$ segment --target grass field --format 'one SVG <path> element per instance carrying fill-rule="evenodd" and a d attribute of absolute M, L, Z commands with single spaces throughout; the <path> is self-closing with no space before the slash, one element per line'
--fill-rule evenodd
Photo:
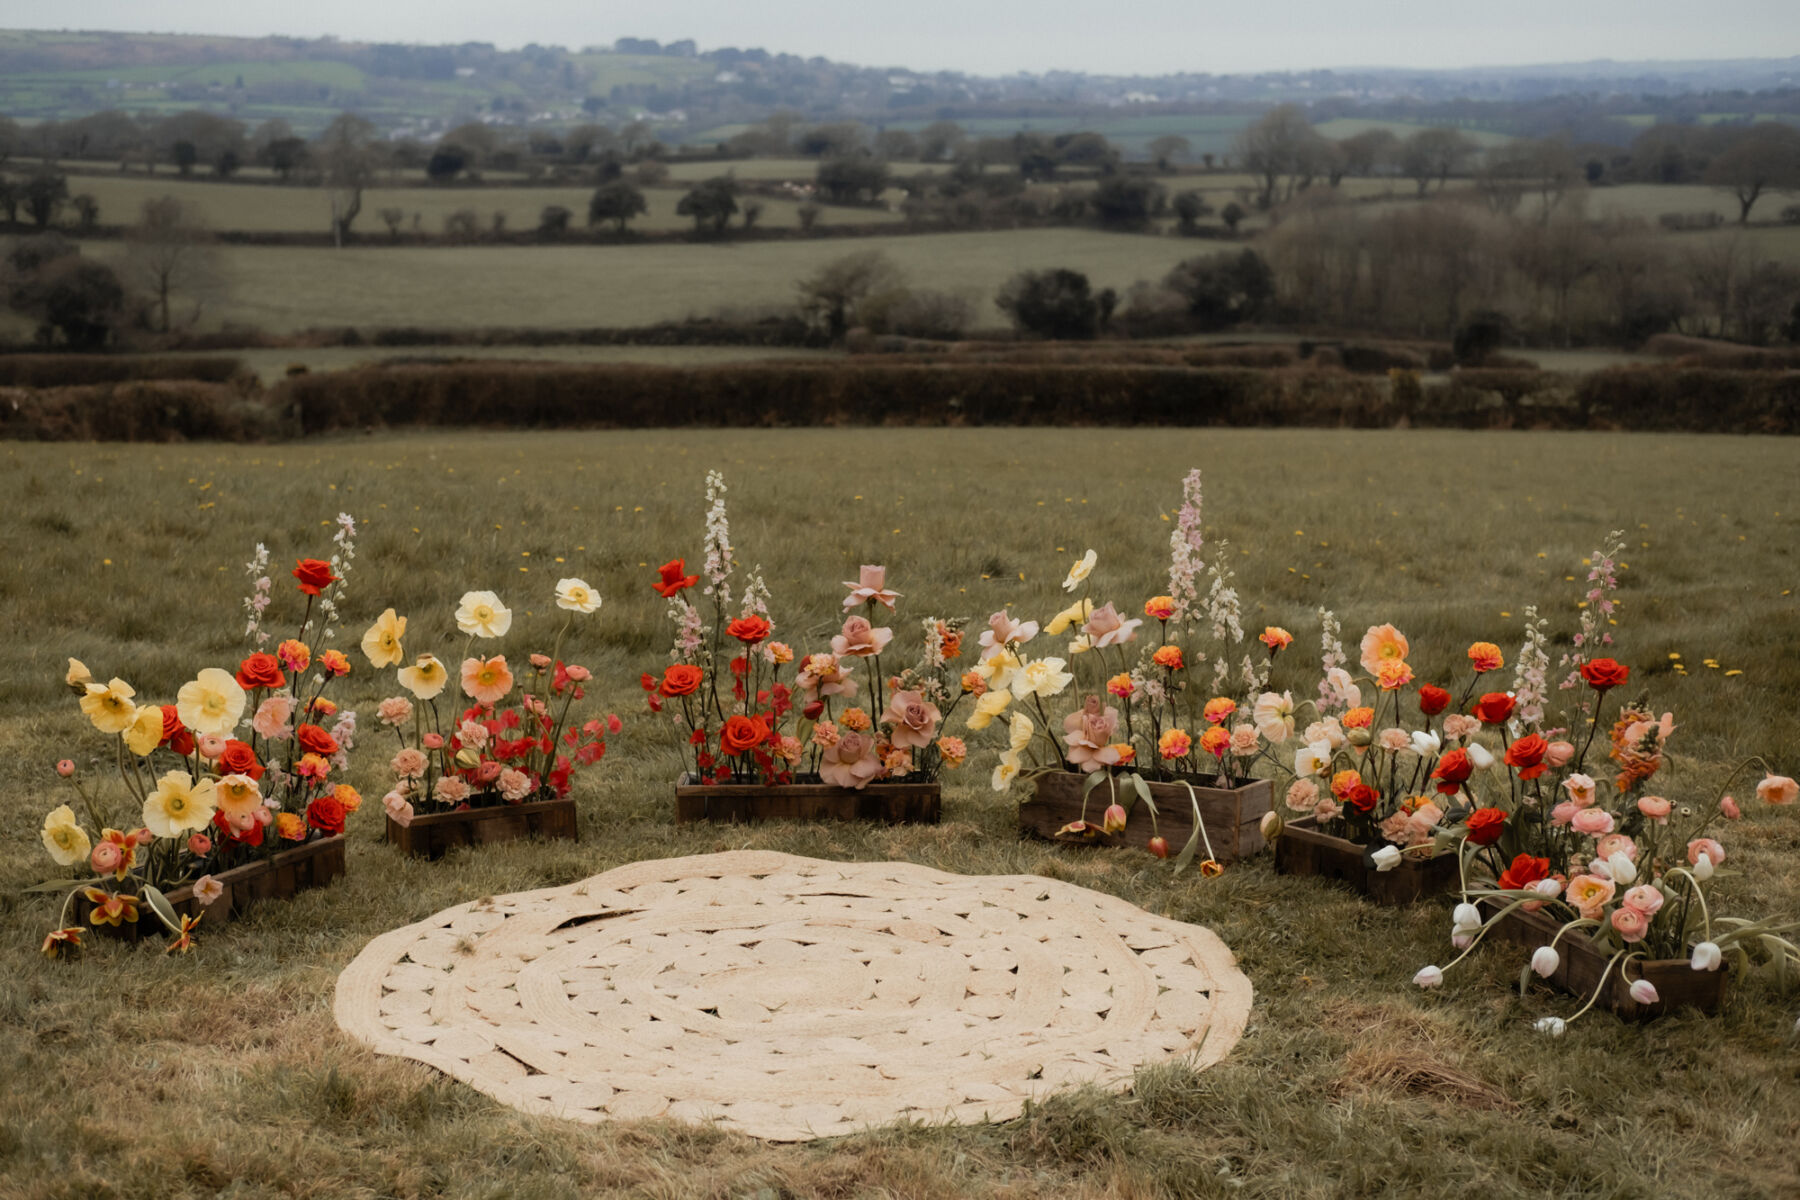
<path fill-rule="evenodd" d="M 1136 852 L 1071 850 L 1016 840 L 1012 803 L 987 789 L 987 750 L 947 784 L 942 826 L 677 828 L 670 822 L 673 733 L 641 714 L 636 675 L 661 660 L 668 634 L 649 584 L 656 562 L 700 553 L 702 471 L 727 471 L 738 556 L 776 582 L 774 616 L 796 647 L 816 647 L 857 562 L 884 562 L 901 600 L 899 638 L 926 614 L 1054 611 L 1068 560 L 1100 547 L 1099 595 L 1130 605 L 1163 588 L 1169 514 L 1188 466 L 1206 469 L 1208 537 L 1232 542 L 1250 626 L 1282 622 L 1299 637 L 1279 685 L 1310 692 L 1317 605 L 1334 605 L 1349 633 L 1391 619 L 1411 636 L 1423 672 L 1447 672 L 1477 636 L 1516 650 L 1523 605 L 1539 603 L 1559 631 L 1573 628 L 1581 557 L 1614 526 L 1629 531 L 1616 649 L 1676 720 L 1670 795 L 1702 796 L 1728 757 L 1761 749 L 1792 770 L 1800 668 L 1792 652 L 1800 555 L 1789 443 L 1751 438 L 1310 431 L 859 431 L 384 435 L 271 447 L 0 446 L 10 565 L 0 582 L 12 636 L 0 644 L 0 889 L 9 908 L 0 948 L 0 1193 L 23 1200 L 75 1197 L 886 1197 L 1793 1196 L 1800 1103 L 1792 1068 L 1794 999 L 1742 986 L 1716 1021 L 1678 1014 L 1641 1029 L 1592 1013 L 1554 1043 L 1529 1031 L 1536 1016 L 1573 1011 L 1567 1000 L 1510 994 L 1520 957 L 1490 950 L 1436 993 L 1407 983 L 1420 963 L 1442 960 L 1447 909 L 1379 910 L 1321 883 L 1274 877 L 1265 857 L 1210 880 L 1171 877 Z M 329 1010 L 335 974 L 374 934 L 483 895 L 565 883 L 637 859 L 744 847 L 859 860 L 904 859 L 963 873 L 1039 873 L 1102 890 L 1222 935 L 1258 992 L 1249 1034 L 1217 1068 L 1145 1070 L 1132 1096 L 1069 1093 L 999 1127 L 878 1129 L 824 1146 L 781 1147 L 664 1123 L 589 1127 L 520 1115 L 417 1064 L 376 1058 L 335 1032 Z M 342 509 L 365 522 L 347 613 L 351 636 L 389 602 L 410 616 L 408 648 L 449 650 L 453 601 L 467 587 L 495 587 L 518 611 L 508 650 L 550 634 L 549 590 L 562 572 L 581 574 L 607 598 L 575 653 L 597 669 L 597 703 L 628 718 L 603 766 L 577 786 L 584 842 L 500 846 L 427 866 L 382 846 L 374 804 L 352 820 L 349 877 L 207 936 L 191 961 L 101 944 L 80 964 L 47 964 L 35 951 L 52 902 L 10 894 L 47 873 L 36 825 L 56 798 L 53 760 L 92 755 L 96 741 L 60 683 L 66 654 L 165 699 L 199 666 L 237 661 L 242 563 L 260 539 L 280 562 L 325 549 L 323 520 Z M 1749 908 L 1800 912 L 1795 814 L 1754 810 L 1729 835 L 1736 877 L 1719 890 Z M 365 707 L 380 695 L 358 658 L 347 698 Z M 360 761 L 356 781 L 379 794 L 375 753 Z"/>
<path fill-rule="evenodd" d="M 1403 139 L 1423 129 L 1434 127 L 1432 123 L 1344 117 L 1325 121 L 1314 126 L 1316 132 L 1334 141 L 1343 139 L 1376 129 L 1384 129 Z M 1472 127 L 1462 127 L 1461 131 L 1469 140 L 1482 147 L 1502 145 L 1514 139 L 1509 135 Z"/>
<path fill-rule="evenodd" d="M 72 181 L 72 189 L 94 195 L 100 205 L 101 219 L 108 224 L 135 224 L 144 201 L 170 194 L 199 209 L 213 229 L 265 232 L 329 232 L 331 199 L 319 188 L 234 185 L 164 177 L 125 176 L 91 176 Z M 402 187 L 369 189 L 356 228 L 370 238 L 385 234 L 380 210 L 398 207 L 405 215 L 401 230 L 412 231 L 415 214 L 424 233 L 442 234 L 445 219 L 457 210 L 472 209 L 487 230 L 495 212 L 505 212 L 507 230 L 535 230 L 542 208 L 556 204 L 572 210 L 575 227 L 584 226 L 593 187 L 535 188 L 467 188 Z M 692 229 L 692 219 L 675 212 L 684 191 L 673 188 L 645 189 L 648 211 L 630 224 L 638 230 Z M 820 225 L 899 223 L 900 215 L 880 209 L 829 207 L 819 217 Z M 770 226 L 797 227 L 797 202 L 758 198 L 765 208 L 758 222 Z"/>
<path fill-rule="evenodd" d="M 1066 266 L 1089 273 L 1095 286 L 1127 287 L 1137 279 L 1157 279 L 1182 258 L 1217 248 L 1214 244 L 1080 229 L 1049 229 L 956 234 L 769 242 L 605 246 L 327 249 L 249 246 L 224 247 L 221 251 L 232 285 L 229 319 L 279 333 L 316 326 L 633 326 L 709 313 L 720 307 L 791 307 L 796 282 L 830 261 L 856 251 L 880 249 L 901 266 L 914 286 L 972 290 L 979 295 L 982 322 L 998 316 L 987 308 L 1000 285 L 1018 270 Z M 86 252 L 102 258 L 118 253 L 117 245 L 94 244 Z"/>

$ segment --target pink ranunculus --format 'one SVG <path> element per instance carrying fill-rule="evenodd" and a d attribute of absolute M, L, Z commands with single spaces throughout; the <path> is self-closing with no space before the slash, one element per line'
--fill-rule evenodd
<path fill-rule="evenodd" d="M 1697 865 L 1699 857 L 1703 854 L 1709 858 L 1715 868 L 1725 861 L 1725 851 L 1720 843 L 1710 838 L 1699 838 L 1693 840 L 1688 844 L 1686 856 L 1690 866 Z"/>
<path fill-rule="evenodd" d="M 1741 809 L 1732 796 L 1726 795 L 1721 798 L 1720 804 L 1721 812 L 1728 820 L 1737 820 L 1741 818 Z"/>
<path fill-rule="evenodd" d="M 1004 609 L 991 615 L 989 619 L 989 629 L 980 633 L 979 644 L 982 648 L 981 658 L 990 658 L 1002 652 L 1009 643 L 1023 643 L 1036 636 L 1040 628 L 1036 621 L 1016 622 Z"/>
<path fill-rule="evenodd" d="M 880 719 L 891 726 L 890 740 L 893 746 L 904 749 L 924 748 L 932 743 L 941 714 L 937 707 L 924 699 L 922 693 L 916 690 L 904 690 L 893 693 L 886 711 Z"/>
<path fill-rule="evenodd" d="M 1756 789 L 1757 795 L 1763 802 L 1774 805 L 1790 805 L 1800 798 L 1800 785 L 1792 777 L 1769 775 L 1759 782 Z"/>
<path fill-rule="evenodd" d="M 112 874 L 118 871 L 123 858 L 123 853 L 118 844 L 110 841 L 103 841 L 94 845 L 90 854 L 90 866 L 97 876 Z"/>
<path fill-rule="evenodd" d="M 1573 817 L 1580 810 L 1571 802 L 1565 801 L 1554 806 L 1551 813 L 1552 824 L 1557 827 L 1566 827 L 1570 824 Z"/>
<path fill-rule="evenodd" d="M 1144 622 L 1140 619 L 1124 620 L 1111 602 L 1093 610 L 1083 628 L 1093 648 L 1099 648 L 1122 644 L 1134 639 L 1136 628 Z"/>
<path fill-rule="evenodd" d="M 1610 916 L 1610 922 L 1626 944 L 1634 944 L 1643 940 L 1650 928 L 1650 916 L 1638 909 L 1627 904 L 1615 908 Z"/>
<path fill-rule="evenodd" d="M 377 717 L 381 724 L 388 726 L 398 726 L 410 720 L 413 715 L 413 706 L 411 701 L 404 697 L 391 697 L 380 701 L 377 710 Z"/>
<path fill-rule="evenodd" d="M 1600 808 L 1581 808 L 1573 816 L 1570 823 L 1574 831 L 1590 836 L 1598 837 L 1613 832 L 1615 825 L 1614 819 L 1611 814 Z"/>
<path fill-rule="evenodd" d="M 1670 800 L 1660 796 L 1647 795 L 1639 798 L 1636 803 L 1637 810 L 1649 820 L 1660 826 L 1667 823 L 1672 807 Z"/>
<path fill-rule="evenodd" d="M 212 846 L 211 839 L 202 833 L 192 833 L 188 840 L 188 846 L 190 853 L 197 857 L 203 857 L 211 852 Z"/>
<path fill-rule="evenodd" d="M 1634 840 L 1624 833 L 1614 832 L 1601 837 L 1596 848 L 1596 853 L 1600 858 L 1609 860 L 1616 853 L 1623 853 L 1627 859 L 1635 863 L 1638 858 L 1638 848 Z"/>
<path fill-rule="evenodd" d="M 522 802 L 533 790 L 531 777 L 525 772 L 507 767 L 499 772 L 496 780 L 499 792 L 504 800 L 514 803 Z"/>
<path fill-rule="evenodd" d="M 1573 744 L 1565 740 L 1555 740 L 1548 743 L 1546 748 L 1545 763 L 1552 768 L 1560 768 L 1573 759 L 1576 749 Z"/>
<path fill-rule="evenodd" d="M 1641 912 L 1647 917 L 1653 917 L 1664 904 L 1664 896 L 1658 888 L 1650 885 L 1639 885 L 1629 889 L 1622 898 L 1622 903 Z"/>
<path fill-rule="evenodd" d="M 218 759 L 228 744 L 228 738 L 213 734 L 207 734 L 197 738 L 197 746 L 202 757 L 210 761 Z M 287 728 L 284 721 L 279 725 L 274 733 L 262 735 L 276 739 L 284 738 L 291 733 L 291 729 Z"/>
<path fill-rule="evenodd" d="M 414 815 L 413 806 L 400 792 L 391 791 L 383 797 L 384 809 L 395 823 L 404 827 L 410 825 Z"/>
<path fill-rule="evenodd" d="M 73 761 L 67 758 L 58 761 L 56 765 L 56 770 L 58 775 L 65 778 L 72 776 L 75 772 L 75 765 Z"/>
<path fill-rule="evenodd" d="M 533 667 L 540 671 L 549 668 L 552 662 L 550 657 L 540 652 L 535 652 L 529 655 L 529 661 Z"/>
<path fill-rule="evenodd" d="M 473 775 L 476 782 L 483 786 L 494 784 L 498 779 L 504 769 L 503 764 L 489 760 L 480 763 L 473 769 Z"/>
<path fill-rule="evenodd" d="M 445 745 L 444 739 L 441 735 L 435 732 L 428 732 L 423 735 L 421 741 L 424 748 L 430 750 L 439 750 Z"/>
<path fill-rule="evenodd" d="M 397 777 L 405 779 L 413 779 L 422 778 L 426 771 L 428 761 L 424 753 L 414 748 L 404 748 L 397 753 L 391 761 L 391 767 Z"/>
<path fill-rule="evenodd" d="M 292 734 L 290 724 L 294 708 L 294 698 L 286 695 L 273 695 L 264 699 L 259 705 L 252 719 L 252 728 L 260 736 L 274 740 L 284 739 Z"/>
<path fill-rule="evenodd" d="M 577 683 L 587 682 L 591 677 L 591 669 L 578 664 L 570 664 L 565 669 L 565 674 L 570 681 Z"/>
<path fill-rule="evenodd" d="M 834 655 L 864 657 L 880 654 L 893 637 L 891 629 L 873 627 L 866 617 L 854 615 L 845 620 L 841 634 L 833 637 L 831 643 Z"/>
<path fill-rule="evenodd" d="M 866 735 L 853 731 L 842 731 L 836 742 L 821 752 L 819 771 L 822 781 L 837 786 L 859 790 L 883 772 L 883 765 L 876 754 L 874 740 Z"/>
<path fill-rule="evenodd" d="M 885 589 L 885 566 L 863 564 L 859 570 L 859 580 L 855 582 L 845 581 L 844 585 L 851 590 L 842 605 L 846 609 L 853 608 L 862 603 L 880 603 L 892 610 L 899 594 Z"/>

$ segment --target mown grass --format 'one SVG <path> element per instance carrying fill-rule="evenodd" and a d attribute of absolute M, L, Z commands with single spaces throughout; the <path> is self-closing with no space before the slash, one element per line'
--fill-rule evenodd
<path fill-rule="evenodd" d="M 1800 1186 L 1790 1151 L 1800 1126 L 1791 1034 L 1795 1002 L 1756 984 L 1737 989 L 1720 1019 L 1675 1015 L 1643 1029 L 1591 1014 L 1554 1043 L 1529 1032 L 1534 1017 L 1573 1010 L 1567 999 L 1509 993 L 1522 959 L 1493 950 L 1431 994 L 1407 980 L 1447 951 L 1447 910 L 1380 911 L 1324 884 L 1275 877 L 1264 858 L 1210 880 L 1177 879 L 1136 852 L 1081 852 L 1016 840 L 1011 800 L 988 791 L 986 753 L 949 783 L 938 827 L 674 827 L 669 783 L 676 761 L 669 730 L 640 714 L 636 674 L 660 660 L 668 639 L 650 568 L 699 549 L 702 471 L 726 470 L 740 562 L 764 567 L 784 634 L 802 649 L 820 644 L 855 563 L 885 562 L 901 600 L 899 637 L 927 613 L 1051 612 L 1068 559 L 1096 546 L 1100 594 L 1134 606 L 1160 586 L 1181 473 L 1206 470 L 1208 537 L 1231 541 L 1251 626 L 1281 622 L 1300 638 L 1281 684 L 1310 691 L 1317 605 L 1335 606 L 1349 633 L 1391 619 L 1412 637 L 1417 666 L 1439 677 L 1477 636 L 1514 650 L 1524 604 L 1539 603 L 1561 631 L 1574 626 L 1580 558 L 1613 527 L 1629 531 L 1617 648 L 1678 722 L 1671 794 L 1701 796 L 1727 758 L 1757 749 L 1795 765 L 1797 527 L 1788 442 L 1716 437 L 1293 431 L 1017 431 L 986 429 L 354 437 L 273 448 L 0 446 L 9 558 L 0 589 L 11 632 L 0 650 L 0 892 L 48 874 L 35 829 L 57 795 L 51 762 L 95 749 L 60 680 L 66 654 L 165 699 L 199 666 L 236 661 L 243 560 L 258 539 L 282 562 L 324 548 L 322 520 L 347 509 L 365 520 L 349 632 L 389 602 L 410 616 L 408 649 L 452 651 L 450 609 L 464 587 L 494 587 L 519 610 L 509 648 L 522 652 L 554 631 L 547 594 L 561 572 L 581 574 L 607 597 L 579 646 L 627 727 L 598 772 L 579 785 L 583 842 L 509 845 L 423 865 L 380 845 L 378 809 L 354 818 L 348 878 L 211 934 L 189 962 L 102 945 L 79 964 L 47 964 L 35 948 L 53 913 L 47 899 L 9 900 L 0 952 L 0 1195 L 24 1197 L 1124 1196 L 1788 1196 Z M 744 848 L 1063 878 L 1219 931 L 1258 990 L 1251 1030 L 1223 1064 L 1197 1075 L 1176 1065 L 1141 1072 L 1133 1094 L 1070 1093 L 998 1127 L 881 1129 L 823 1146 L 784 1147 L 663 1123 L 592 1128 L 519 1115 L 416 1064 L 376 1058 L 337 1033 L 328 1012 L 335 975 L 373 934 L 483 895 L 562 883 L 640 858 Z M 1754 810 L 1728 837 L 1733 863 L 1754 872 L 1722 886 L 1734 908 L 1800 912 L 1795 815 Z M 364 705 L 386 691 L 359 669 L 349 693 Z M 378 795 L 378 755 L 366 755 L 357 779 Z"/>

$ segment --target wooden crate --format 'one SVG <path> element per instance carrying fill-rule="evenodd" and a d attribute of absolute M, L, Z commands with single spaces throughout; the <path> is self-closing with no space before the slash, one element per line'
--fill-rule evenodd
<path fill-rule="evenodd" d="M 1275 869 L 1278 874 L 1315 877 L 1342 882 L 1382 906 L 1403 906 L 1458 890 L 1460 881 L 1457 855 L 1448 854 L 1421 861 L 1410 857 L 1389 871 L 1381 872 L 1366 863 L 1364 846 L 1320 831 L 1312 817 L 1287 822 L 1275 846 Z"/>
<path fill-rule="evenodd" d="M 682 775 L 675 786 L 677 823 L 704 821 L 735 824 L 779 820 L 811 822 L 838 821 L 865 821 L 890 824 L 913 823 L 937 824 L 941 819 L 941 785 L 937 782 L 876 781 L 856 790 L 807 779 L 775 786 L 700 783 L 691 773 Z"/>
<path fill-rule="evenodd" d="M 1057 830 L 1082 817 L 1085 774 L 1067 771 L 1052 771 L 1033 777 L 1034 796 L 1020 804 L 1018 819 L 1021 830 L 1040 837 L 1072 843 L 1127 846 L 1146 851 L 1153 825 L 1151 814 L 1142 803 L 1128 804 L 1129 816 L 1123 833 L 1089 838 L 1058 837 Z M 1261 851 L 1266 844 L 1260 828 L 1262 817 L 1272 809 L 1273 783 L 1269 780 L 1257 780 L 1236 789 L 1193 787 L 1216 860 L 1222 863 L 1247 858 Z M 1149 784 L 1158 815 L 1154 826 L 1169 843 L 1171 854 L 1179 853 L 1193 833 L 1193 804 L 1187 788 L 1178 782 Z M 1114 794 L 1104 783 L 1087 796 L 1087 821 L 1097 825 Z M 1118 795 L 1122 805 L 1133 794 L 1129 784 L 1121 783 Z M 1206 856 L 1205 841 L 1195 853 L 1198 859 Z"/>
<path fill-rule="evenodd" d="M 385 840 L 399 848 L 404 855 L 436 860 L 455 847 L 471 847 L 507 842 L 530 836 L 579 840 L 576 808 L 572 797 L 554 798 L 414 816 L 409 824 L 401 825 L 388 815 Z"/>
<path fill-rule="evenodd" d="M 1610 973 L 1598 1004 L 1626 1020 L 1646 1021 L 1678 1007 L 1691 1006 L 1710 1016 L 1719 1012 L 1724 1003 L 1729 973 L 1728 964 L 1715 971 L 1694 971 L 1688 959 L 1635 960 L 1630 979 L 1623 979 L 1617 967 Z M 1564 935 L 1556 945 L 1560 965 L 1544 982 L 1585 1002 L 1592 996 L 1614 951 L 1592 944 L 1591 929 L 1583 928 Z M 1498 919 L 1483 940 L 1524 948 L 1528 953 L 1551 943 L 1562 923 L 1542 911 L 1529 913 L 1516 909 Z M 1630 982 L 1641 976 L 1650 981 L 1660 995 L 1657 1004 L 1639 1004 L 1629 993 Z M 1496 898 L 1485 898 L 1481 904 L 1491 913 L 1501 911 L 1506 903 Z"/>
<path fill-rule="evenodd" d="M 258 900 L 289 899 L 300 891 L 325 886 L 345 873 L 345 836 L 340 834 L 275 852 L 267 858 L 257 858 L 212 876 L 224 889 L 213 903 L 202 907 L 188 884 L 164 893 L 177 915 L 194 916 L 204 914 L 201 929 L 213 928 L 243 914 Z M 79 893 L 72 904 L 75 923 L 107 935 L 131 940 L 168 935 L 165 925 L 140 901 L 140 919 L 134 924 L 88 926 L 88 915 L 92 907 Z"/>

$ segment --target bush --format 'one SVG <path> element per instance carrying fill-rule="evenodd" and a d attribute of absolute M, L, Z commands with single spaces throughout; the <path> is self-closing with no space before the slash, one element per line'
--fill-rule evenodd
<path fill-rule="evenodd" d="M 1087 275 L 1061 268 L 1044 271 L 1024 271 L 1014 276 L 1000 290 L 995 302 L 1019 330 L 1038 336 L 1061 340 L 1092 338 L 1110 317 L 1117 296 L 1109 288 L 1098 294 L 1092 293 Z"/>
<path fill-rule="evenodd" d="M 0 437 L 17 440 L 55 441 L 66 440 L 144 442 L 204 440 L 236 442 L 272 440 L 292 432 L 279 418 L 279 410 L 263 399 L 243 396 L 236 388 L 222 384 L 178 381 L 118 384 L 17 391 L 0 408 Z"/>
<path fill-rule="evenodd" d="M 1254 319 L 1262 313 L 1274 297 L 1274 277 L 1268 265 L 1254 250 L 1245 249 L 1239 252 L 1226 252 L 1187 259 L 1171 270 L 1162 283 L 1165 288 L 1183 297 L 1187 304 L 1189 313 L 1202 328 L 1215 329 Z"/>
<path fill-rule="evenodd" d="M 66 345 L 77 350 L 99 349 L 111 339 L 123 316 L 126 294 L 116 274 L 106 264 L 76 256 L 53 259 L 16 283 L 9 298 L 12 307 L 39 322 L 39 341 L 49 342 L 58 333 Z"/>
<path fill-rule="evenodd" d="M 185 380 L 221 383 L 248 376 L 240 359 L 225 357 L 169 356 L 153 358 L 132 358 L 90 355 L 0 355 L 0 387 L 45 388 L 70 387 L 119 382 Z"/>

